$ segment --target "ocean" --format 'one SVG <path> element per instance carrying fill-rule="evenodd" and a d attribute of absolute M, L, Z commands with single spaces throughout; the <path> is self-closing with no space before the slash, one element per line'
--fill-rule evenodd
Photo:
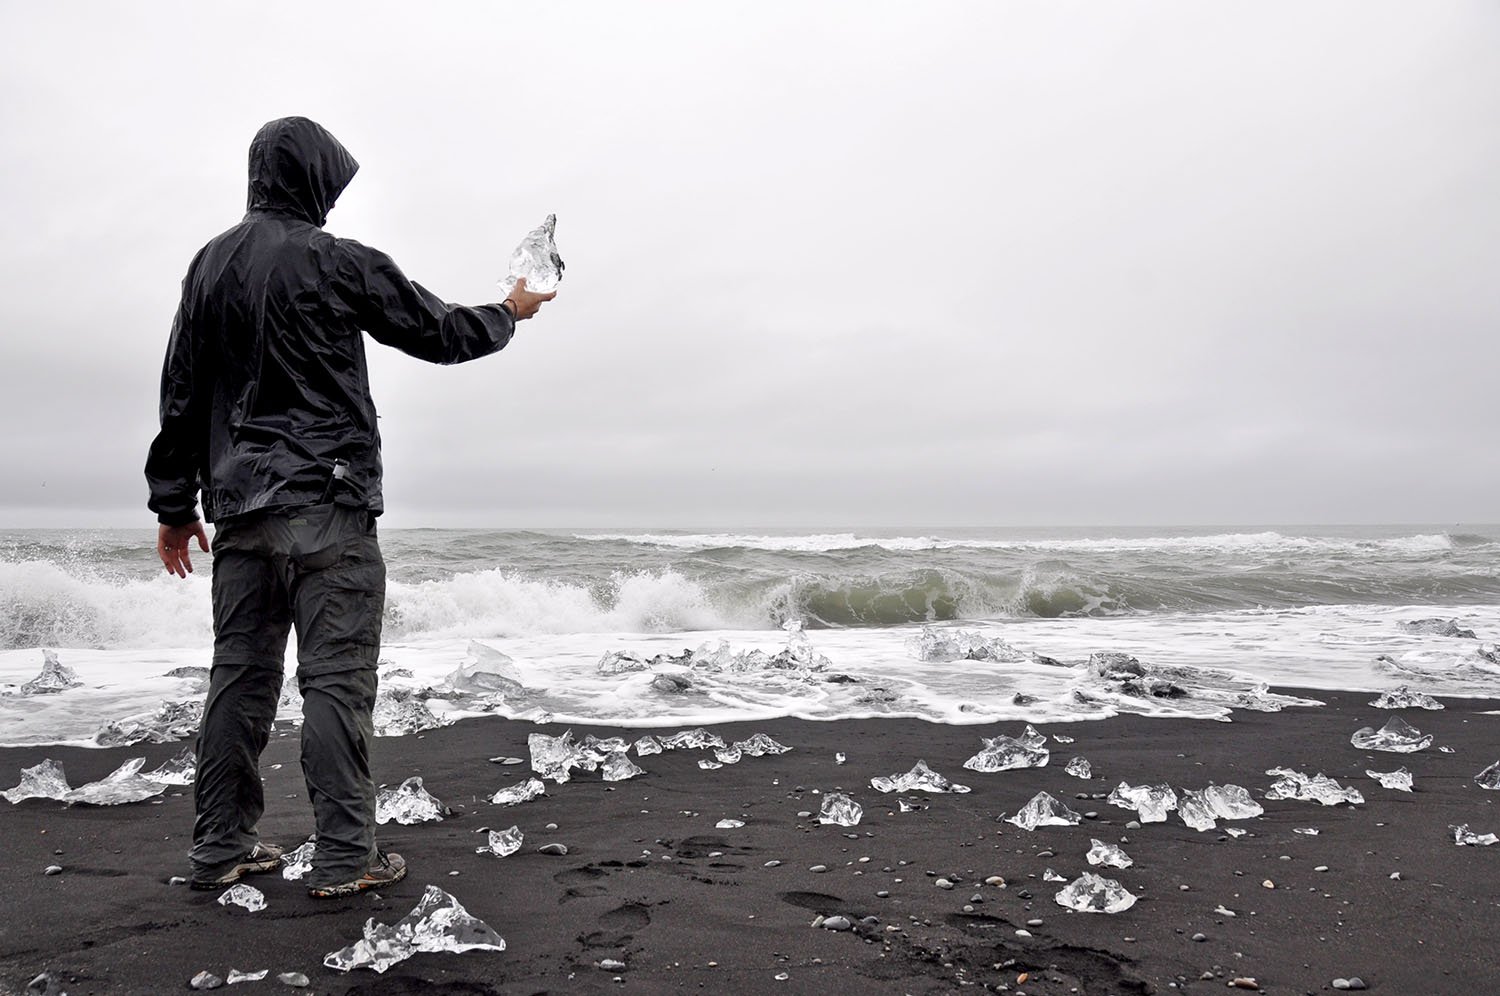
<path fill-rule="evenodd" d="M 676 530 L 386 530 L 381 534 L 390 577 L 382 658 L 392 681 L 438 686 L 460 666 L 502 654 L 526 691 L 492 707 L 516 718 L 631 725 L 696 724 L 787 715 L 817 719 L 897 715 L 955 724 L 1092 719 L 1124 711 L 1228 720 L 1231 707 L 1278 707 L 1260 686 L 1380 690 L 1404 684 L 1436 695 L 1493 695 L 1500 691 L 1500 525 L 1453 527 L 1078 528 L 680 531 Z M 197 554 L 198 573 L 184 581 L 164 574 L 155 559 L 152 530 L 0 531 L 0 744 L 89 743 L 100 726 L 187 697 L 194 687 L 166 671 L 210 664 L 209 556 Z M 77 672 L 84 687 L 56 695 L 20 696 L 17 689 L 40 671 L 45 648 Z M 1134 656 L 1149 690 L 1101 662 L 1110 654 Z"/>

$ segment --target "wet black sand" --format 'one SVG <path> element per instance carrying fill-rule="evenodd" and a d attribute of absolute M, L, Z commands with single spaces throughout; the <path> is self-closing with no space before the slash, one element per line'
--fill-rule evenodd
<path fill-rule="evenodd" d="M 1359 976 L 1374 993 L 1478 994 L 1500 991 L 1492 948 L 1500 914 L 1500 848 L 1454 847 L 1447 830 L 1455 822 L 1500 834 L 1500 792 L 1480 791 L 1471 777 L 1500 756 L 1499 701 L 1448 700 L 1445 712 L 1402 712 L 1437 743 L 1417 755 L 1371 754 L 1350 747 L 1349 734 L 1393 715 L 1367 706 L 1372 694 L 1311 693 L 1329 706 L 1274 714 L 1236 713 L 1232 724 L 1126 718 L 1043 728 L 1073 737 L 1045 768 L 980 775 L 960 768 L 986 735 L 1020 732 L 1021 724 L 957 728 L 904 720 L 823 723 L 783 720 L 712 727 L 728 740 L 763 731 L 795 750 L 704 772 L 699 751 L 680 751 L 640 759 L 649 775 L 610 785 L 584 774 L 533 802 L 505 810 L 485 800 L 529 772 L 487 762 L 494 755 L 526 756 L 526 734 L 550 728 L 490 718 L 375 744 L 377 777 L 393 784 L 414 773 L 459 814 L 444 823 L 384 827 L 382 841 L 410 861 L 411 877 L 380 895 L 318 902 L 276 874 L 252 877 L 270 904 L 259 914 L 216 905 L 217 895 L 165 884 L 185 869 L 192 800 L 176 788 L 158 805 L 68 809 L 50 800 L 0 805 L 0 993 L 23 992 L 32 976 L 50 970 L 71 994 L 183 992 L 195 972 L 271 969 L 268 980 L 232 987 L 236 994 L 290 990 L 274 981 L 277 972 L 304 971 L 318 993 L 947 993 L 965 989 L 1050 994 L 1222 992 L 1234 977 L 1253 977 L 1266 993 L 1330 993 L 1333 978 Z M 1186 828 L 1179 819 L 1127 830 L 1134 814 L 1076 794 L 1165 779 L 1181 789 L 1231 781 L 1262 797 L 1274 765 L 1327 774 L 1365 793 L 1363 807 L 1268 801 L 1263 818 L 1229 824 L 1251 831 L 1241 840 Z M 367 915 L 392 922 L 411 909 L 428 883 L 447 890 L 507 939 L 507 952 L 417 956 L 385 973 L 338 974 L 321 967 L 324 954 L 355 940 Z M 1047 866 L 1071 878 L 1085 869 L 1090 837 L 1122 845 L 1136 865 L 1107 873 L 1141 898 L 1119 916 L 1072 914 L 1053 902 L 1060 885 L 1040 881 Z M 279 728 L 264 757 L 267 838 L 293 847 L 312 829 L 298 769 L 296 729 Z M 55 756 L 76 785 L 107 773 L 128 757 L 146 755 L 151 769 L 181 744 L 108 750 L 0 749 L 0 787 L 15 785 L 21 767 Z M 926 798 L 924 810 L 902 814 L 868 779 L 905 771 L 919 758 L 974 792 Z M 1027 833 L 1001 821 L 1043 788 L 1098 819 Z M 858 828 L 819 826 L 815 790 L 847 789 L 866 809 Z M 523 829 L 524 849 L 505 859 L 475 855 L 480 826 Z M 1405 765 L 1416 774 L 1414 795 L 1383 789 L 1363 773 Z M 848 915 L 856 929 L 837 933 L 808 925 L 819 913 Z M 1095 780 L 1075 780 L 1062 767 L 1075 754 L 1093 762 Z M 575 734 L 637 736 L 644 731 L 575 726 Z M 565 857 L 536 853 L 548 841 L 567 845 Z M 745 820 L 740 829 L 714 829 L 724 817 Z M 600 970 L 601 959 L 621 960 L 624 971 Z M 999 874 L 1007 887 L 981 884 Z"/>

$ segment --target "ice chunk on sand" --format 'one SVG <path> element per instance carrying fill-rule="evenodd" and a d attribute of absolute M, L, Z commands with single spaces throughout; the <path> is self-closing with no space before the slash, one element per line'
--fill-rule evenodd
<path fill-rule="evenodd" d="M 1467 824 L 1454 826 L 1450 825 L 1449 829 L 1455 844 L 1459 846 L 1490 846 L 1500 841 L 1500 837 L 1493 833 L 1479 834 L 1471 830 Z"/>
<path fill-rule="evenodd" d="M 1075 757 L 1070 759 L 1065 768 L 1065 772 L 1070 775 L 1087 780 L 1092 778 L 1091 765 L 1087 759 L 1082 757 Z"/>
<path fill-rule="evenodd" d="M 1045 738 L 1029 725 L 1018 739 L 1003 735 L 993 738 L 982 738 L 985 747 L 977 754 L 964 762 L 964 768 L 981 772 L 989 772 L 1046 766 L 1050 757 Z"/>
<path fill-rule="evenodd" d="M 343 949 L 329 953 L 324 960 L 325 967 L 344 972 L 359 968 L 369 968 L 380 973 L 419 952 L 447 952 L 460 953 L 474 950 L 505 951 L 505 941 L 488 925 L 471 915 L 454 897 L 430 884 L 416 907 L 393 925 L 377 924 L 374 918 L 367 919 L 362 939 Z"/>
<path fill-rule="evenodd" d="M 144 778 L 170 785 L 179 785 L 184 786 L 193 784 L 196 773 L 196 761 L 192 747 L 184 747 L 177 755 L 161 764 L 158 768 L 143 774 Z"/>
<path fill-rule="evenodd" d="M 664 749 L 659 741 L 654 736 L 648 735 L 644 735 L 635 742 L 634 746 L 638 756 L 642 757 L 662 753 Z"/>
<path fill-rule="evenodd" d="M 100 747 L 128 746 L 145 741 L 165 743 L 195 734 L 201 721 L 204 700 L 164 702 L 154 713 L 128 717 L 107 723 L 94 734 L 93 740 Z"/>
<path fill-rule="evenodd" d="M 1079 912 L 1104 913 L 1112 914 L 1122 912 L 1134 905 L 1136 897 L 1127 891 L 1119 882 L 1102 877 L 1086 871 L 1056 895 L 1056 902 L 1060 905 Z"/>
<path fill-rule="evenodd" d="M 847 795 L 840 793 L 829 793 L 823 796 L 819 817 L 819 823 L 846 826 L 856 826 L 862 818 L 862 807 Z"/>
<path fill-rule="evenodd" d="M 1423 735 L 1399 716 L 1394 716 L 1378 731 L 1366 726 L 1351 736 L 1351 744 L 1358 749 L 1406 753 L 1420 751 L 1430 746 L 1433 741 L 1433 734 Z"/>
<path fill-rule="evenodd" d="M 383 824 L 394 821 L 402 825 L 412 825 L 424 822 L 439 821 L 451 814 L 451 810 L 426 790 L 421 776 L 410 776 L 395 789 L 385 788 L 379 792 L 376 802 L 376 823 Z"/>
<path fill-rule="evenodd" d="M 1500 760 L 1481 771 L 1474 778 L 1475 783 L 1481 788 L 1491 790 L 1500 790 Z"/>
<path fill-rule="evenodd" d="M 166 787 L 165 783 L 151 780 L 140 775 L 140 770 L 144 764 L 144 758 L 134 758 L 128 760 L 117 769 L 99 781 L 87 784 L 73 790 L 64 797 L 65 802 L 95 805 L 114 805 L 138 802 L 162 794 Z"/>
<path fill-rule="evenodd" d="M 1203 799 L 1217 818 L 1228 820 L 1237 820 L 1254 818 L 1264 814 L 1264 808 L 1252 798 L 1245 788 L 1230 783 L 1222 786 L 1211 784 L 1202 792 Z"/>
<path fill-rule="evenodd" d="M 715 750 L 715 760 L 722 765 L 730 765 L 737 764 L 743 757 L 742 751 L 737 747 L 732 745 L 725 748 Z"/>
<path fill-rule="evenodd" d="M 525 278 L 528 290 L 537 293 L 547 293 L 556 289 L 565 267 L 555 244 L 556 214 L 549 214 L 541 225 L 527 234 L 510 256 L 507 275 L 499 281 L 506 296 L 514 290 L 518 279 Z"/>
<path fill-rule="evenodd" d="M 1366 775 L 1375 780 L 1384 788 L 1408 792 L 1413 792 L 1413 777 L 1411 772 L 1403 766 L 1392 772 L 1380 772 L 1369 769 L 1365 771 Z"/>
<path fill-rule="evenodd" d="M 659 738 L 662 747 L 667 750 L 724 748 L 726 744 L 720 737 L 701 728 L 695 728 Z"/>
<path fill-rule="evenodd" d="M 43 650 L 44 660 L 42 671 L 34 678 L 20 685 L 19 693 L 24 696 L 56 693 L 81 686 L 83 684 L 73 669 L 60 662 L 56 653 L 50 650 Z"/>
<path fill-rule="evenodd" d="M 525 782 L 499 791 L 489 800 L 496 805 L 511 806 L 526 802 L 545 794 L 545 784 L 538 779 L 532 778 Z"/>
<path fill-rule="evenodd" d="M 947 778 L 929 768 L 925 761 L 919 759 L 911 770 L 904 774 L 871 778 L 870 785 L 881 793 L 921 791 L 931 793 L 970 793 L 970 787 L 950 782 Z"/>
<path fill-rule="evenodd" d="M 316 835 L 313 835 L 304 843 L 292 851 L 284 854 L 282 860 L 281 872 L 284 879 L 290 881 L 299 881 L 311 870 L 312 861 L 316 847 Z"/>
<path fill-rule="evenodd" d="M 789 752 L 792 748 L 782 745 L 763 733 L 756 733 L 745 740 L 737 742 L 732 745 L 740 750 L 742 754 L 755 757 L 763 756 L 768 754 L 777 755 Z"/>
<path fill-rule="evenodd" d="M 612 676 L 627 673 L 645 671 L 650 669 L 651 663 L 647 660 L 629 652 L 615 650 L 605 653 L 597 664 L 596 670 L 600 675 Z"/>
<path fill-rule="evenodd" d="M 485 854 L 491 854 L 503 857 L 514 853 L 519 850 L 524 840 L 524 835 L 518 826 L 513 826 L 504 831 L 488 830 L 487 845 L 476 849 L 476 853 Z"/>
<path fill-rule="evenodd" d="M 1091 838 L 1091 847 L 1086 856 L 1088 861 L 1092 865 L 1104 865 L 1123 869 L 1132 865 L 1133 861 L 1120 847 Z"/>
<path fill-rule="evenodd" d="M 64 800 L 72 790 L 68 784 L 63 766 L 60 762 L 49 758 L 34 766 L 21 769 L 21 782 L 16 786 L 0 794 L 8 801 L 14 804 L 31 798 Z"/>
<path fill-rule="evenodd" d="M 377 736 L 386 737 L 401 736 L 449 725 L 453 720 L 436 716 L 424 702 L 412 697 L 410 689 L 382 689 L 376 700 L 373 712 L 374 731 Z"/>
<path fill-rule="evenodd" d="M 259 890 L 243 883 L 239 883 L 232 886 L 217 899 L 219 905 L 224 906 L 237 905 L 251 912 L 257 912 L 266 908 L 266 902 L 264 894 Z"/>
<path fill-rule="evenodd" d="M 235 969 L 231 969 L 226 977 L 226 984 L 232 985 L 238 983 L 259 981 L 265 978 L 269 973 L 269 969 L 263 969 L 256 972 L 242 972 Z"/>
<path fill-rule="evenodd" d="M 1445 707 L 1434 698 L 1423 693 L 1413 691 L 1405 684 L 1395 689 L 1383 693 L 1370 703 L 1371 707 L 1386 709 L 1420 708 L 1427 710 L 1441 710 Z"/>
<path fill-rule="evenodd" d="M 1273 768 L 1265 772 L 1277 779 L 1268 790 L 1265 797 L 1274 800 L 1292 800 L 1316 802 L 1330 807 L 1344 802 L 1353 805 L 1364 803 L 1364 798 L 1357 789 L 1341 787 L 1338 782 L 1320 773 L 1311 777 L 1291 769 Z"/>
<path fill-rule="evenodd" d="M 1178 813 L 1185 825 L 1200 832 L 1216 828 L 1216 817 L 1211 805 L 1202 791 L 1184 790 L 1178 798 Z"/>
<path fill-rule="evenodd" d="M 604 781 L 615 781 L 626 780 L 646 773 L 644 769 L 632 762 L 624 751 L 619 751 L 608 755 L 602 765 L 602 776 Z"/>
<path fill-rule="evenodd" d="M 744 821 L 730 818 L 726 818 L 718 821 L 715 825 L 715 829 L 735 829 L 745 827 Z"/>
<path fill-rule="evenodd" d="M 1039 826 L 1062 825 L 1077 825 L 1082 817 L 1045 791 L 1038 793 L 1013 816 L 1005 821 L 1029 831 L 1033 831 Z"/>
<path fill-rule="evenodd" d="M 534 732 L 528 736 L 531 769 L 543 779 L 550 779 L 559 784 L 569 782 L 571 769 L 578 765 L 581 752 L 573 740 L 570 729 L 557 737 Z"/>
<path fill-rule="evenodd" d="M 1044 882 L 1067 882 L 1068 879 L 1049 867 L 1045 869 L 1042 877 Z"/>
<path fill-rule="evenodd" d="M 1170 785 L 1164 783 L 1152 785 L 1131 786 L 1122 781 L 1111 793 L 1107 800 L 1110 804 L 1124 809 L 1137 811 L 1142 823 L 1166 822 L 1168 812 L 1178 808 L 1178 797 Z"/>
<path fill-rule="evenodd" d="M 518 700 L 525 697 L 527 692 L 520 680 L 520 671 L 509 656 L 477 641 L 471 641 L 467 649 L 470 660 L 463 661 L 433 693 L 438 697 L 446 697 L 450 694 L 457 697 L 484 696 L 494 699 L 507 699 Z"/>

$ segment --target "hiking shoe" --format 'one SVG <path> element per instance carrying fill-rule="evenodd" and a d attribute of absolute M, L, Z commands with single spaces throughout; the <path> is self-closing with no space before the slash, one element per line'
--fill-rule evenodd
<path fill-rule="evenodd" d="M 195 871 L 189 882 L 191 888 L 197 890 L 213 890 L 229 886 L 240 880 L 245 875 L 272 871 L 280 866 L 283 850 L 280 846 L 259 841 L 250 852 L 217 874 L 211 871 Z"/>
<path fill-rule="evenodd" d="M 391 885 L 404 879 L 407 873 L 406 863 L 400 854 L 377 851 L 376 857 L 359 877 L 341 884 L 311 887 L 308 894 L 314 898 L 329 898 L 352 895 L 373 888 Z"/>

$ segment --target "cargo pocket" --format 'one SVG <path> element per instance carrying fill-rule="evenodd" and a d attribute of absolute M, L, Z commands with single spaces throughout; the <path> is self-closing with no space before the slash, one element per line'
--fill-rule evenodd
<path fill-rule="evenodd" d="M 304 675 L 328 673 L 376 665 L 380 646 L 385 590 L 385 564 L 379 560 L 341 563 L 333 567 L 304 574 L 300 577 L 295 598 L 298 647 L 299 673 Z"/>

